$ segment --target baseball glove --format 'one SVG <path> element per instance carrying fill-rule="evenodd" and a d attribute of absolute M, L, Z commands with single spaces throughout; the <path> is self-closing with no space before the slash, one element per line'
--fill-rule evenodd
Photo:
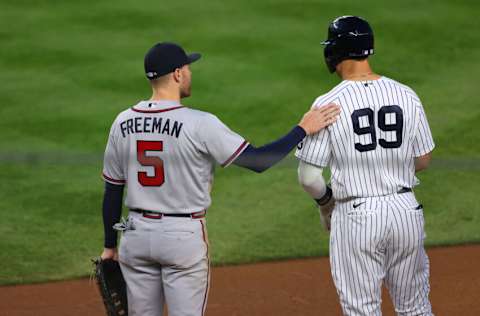
<path fill-rule="evenodd" d="M 92 260 L 94 267 L 94 275 L 107 312 L 107 316 L 127 316 L 128 314 L 127 296 L 126 291 L 126 285 L 118 262 L 111 259 L 102 260 L 100 257 Z"/>

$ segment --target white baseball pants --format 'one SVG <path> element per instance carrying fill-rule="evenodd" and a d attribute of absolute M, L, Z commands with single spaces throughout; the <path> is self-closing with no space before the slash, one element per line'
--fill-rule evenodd
<path fill-rule="evenodd" d="M 330 261 L 333 278 L 344 314 L 350 316 L 370 316 L 381 315 L 381 287 L 383 282 L 389 290 L 397 314 L 403 316 L 432 315 L 429 299 L 429 262 L 424 247 L 424 222 L 423 211 L 412 192 L 381 197 L 356 199 L 352 201 L 337 204 L 333 213 L 330 243 Z"/>

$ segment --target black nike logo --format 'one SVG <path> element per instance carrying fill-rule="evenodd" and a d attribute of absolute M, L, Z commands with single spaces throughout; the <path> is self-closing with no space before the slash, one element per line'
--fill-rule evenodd
<path fill-rule="evenodd" d="M 367 202 L 361 202 L 357 204 L 354 203 L 353 206 L 353 208 L 356 208 L 365 203 Z"/>

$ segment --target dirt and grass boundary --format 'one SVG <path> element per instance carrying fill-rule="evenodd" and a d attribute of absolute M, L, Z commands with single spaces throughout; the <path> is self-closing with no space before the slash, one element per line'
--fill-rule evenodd
<path fill-rule="evenodd" d="M 342 315 L 330 274 L 328 258 L 313 258 L 213 268 L 212 285 L 207 312 L 208 316 L 284 316 Z M 436 315 L 480 315 L 480 304 L 478 304 L 478 290 L 480 286 L 480 274 L 477 269 L 480 258 L 480 245 L 465 245 L 461 246 L 443 247 L 427 249 L 431 264 L 431 300 Z M 30 315 L 41 316 L 80 315 L 101 316 L 105 315 L 100 297 L 94 282 L 88 279 L 75 280 L 31 285 L 6 286 L 0 287 L 0 316 L 25 316 Z M 394 315 L 393 308 L 385 290 L 383 307 L 384 315 Z"/>

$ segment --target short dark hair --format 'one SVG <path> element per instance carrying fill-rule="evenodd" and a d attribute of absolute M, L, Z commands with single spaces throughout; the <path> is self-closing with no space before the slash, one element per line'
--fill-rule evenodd
<path fill-rule="evenodd" d="M 151 79 L 149 79 L 150 84 L 154 87 L 160 86 L 163 85 L 167 82 L 168 82 L 169 78 L 172 73 L 167 73 L 167 74 Z"/>

